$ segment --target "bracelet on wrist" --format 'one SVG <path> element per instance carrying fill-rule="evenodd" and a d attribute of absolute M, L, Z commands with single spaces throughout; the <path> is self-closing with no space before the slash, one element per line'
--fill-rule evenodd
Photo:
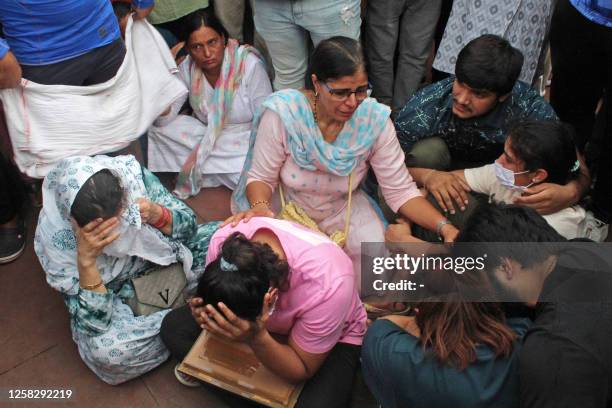
<path fill-rule="evenodd" d="M 444 226 L 449 224 L 453 225 L 452 224 L 448 219 L 444 219 L 444 220 L 439 221 L 436 226 L 436 232 L 440 240 L 442 240 L 442 236 L 441 233 Z"/>
<path fill-rule="evenodd" d="M 170 211 L 165 207 L 160 205 L 160 207 L 162 211 L 162 213 L 160 217 L 156 223 L 152 224 L 151 225 L 155 228 L 159 229 L 163 228 L 167 225 L 170 220 L 170 215 L 171 217 Z"/>
<path fill-rule="evenodd" d="M 104 283 L 101 279 L 98 283 L 91 285 L 81 285 L 80 284 L 81 288 L 88 290 L 94 290 L 104 285 Z"/>
<path fill-rule="evenodd" d="M 253 209 L 257 206 L 263 204 L 269 209 L 270 209 L 270 202 L 267 200 L 258 200 L 254 202 L 250 205 L 251 210 L 252 209 Z"/>

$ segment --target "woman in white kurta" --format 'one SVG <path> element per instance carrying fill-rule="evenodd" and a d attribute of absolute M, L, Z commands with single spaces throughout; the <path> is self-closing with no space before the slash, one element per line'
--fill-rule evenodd
<path fill-rule="evenodd" d="M 167 172 L 181 172 L 177 186 L 177 193 L 184 197 L 196 194 L 201 187 L 212 187 L 223 185 L 233 190 L 237 184 L 249 146 L 249 136 L 255 112 L 272 89 L 263 63 L 251 46 L 241 46 L 234 40 L 228 40 L 225 30 L 209 10 L 203 10 L 194 14 L 186 30 L 188 37 L 186 44 L 189 55 L 179 66 L 179 75 L 189 90 L 189 103 L 193 111 L 193 115 L 178 115 L 186 97 L 175 102 L 167 113 L 159 118 L 149 132 L 149 167 L 152 171 Z"/>

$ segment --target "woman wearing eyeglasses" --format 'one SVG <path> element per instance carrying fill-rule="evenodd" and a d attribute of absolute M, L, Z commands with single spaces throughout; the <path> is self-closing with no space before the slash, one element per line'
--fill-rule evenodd
<path fill-rule="evenodd" d="M 235 224 L 243 218 L 247 220 L 254 216 L 275 216 L 279 209 L 278 191 L 280 186 L 286 202 L 293 202 L 303 209 L 327 235 L 344 228 L 347 214 L 349 183 L 352 191 L 349 229 L 344 249 L 354 262 L 355 276 L 359 287 L 361 242 L 384 242 L 385 225 L 376 206 L 359 187 L 371 166 L 376 176 L 384 196 L 390 207 L 406 218 L 438 233 L 445 241 L 452 241 L 458 230 L 423 198 L 404 165 L 404 155 L 398 143 L 388 107 L 369 97 L 368 80 L 361 46 L 357 41 L 344 37 L 333 37 L 319 43 L 312 54 L 306 77 L 306 88 L 301 90 L 282 90 L 271 95 L 264 102 L 262 111 L 254 124 L 250 148 L 238 186 L 233 195 L 232 204 L 234 216 L 226 221 Z"/>

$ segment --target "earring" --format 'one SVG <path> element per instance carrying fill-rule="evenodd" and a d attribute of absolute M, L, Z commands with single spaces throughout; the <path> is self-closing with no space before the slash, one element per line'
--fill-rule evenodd
<path fill-rule="evenodd" d="M 314 95 L 316 99 L 318 96 L 318 91 L 315 90 Z"/>

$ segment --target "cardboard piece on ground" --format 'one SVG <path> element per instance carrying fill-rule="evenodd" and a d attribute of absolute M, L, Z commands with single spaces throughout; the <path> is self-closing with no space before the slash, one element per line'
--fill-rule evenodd
<path fill-rule="evenodd" d="M 304 384 L 293 384 L 273 373 L 262 364 L 248 345 L 243 343 L 235 342 L 213 335 L 206 331 L 203 331 L 179 367 L 179 371 L 226 390 L 269 407 L 278 408 L 293 408 Z"/>

